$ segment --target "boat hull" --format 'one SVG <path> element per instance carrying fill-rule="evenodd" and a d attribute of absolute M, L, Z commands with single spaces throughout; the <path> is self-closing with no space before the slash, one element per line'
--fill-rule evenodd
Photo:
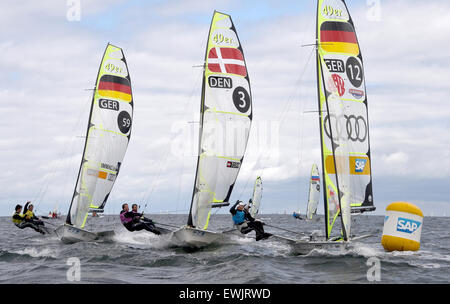
<path fill-rule="evenodd" d="M 290 244 L 292 253 L 301 255 L 305 255 L 309 253 L 314 250 L 322 249 L 327 251 L 336 252 L 343 252 L 348 246 L 348 242 L 338 242 L 326 241 L 322 242 L 308 241 L 296 241 Z"/>
<path fill-rule="evenodd" d="M 216 232 L 205 230 L 189 227 L 182 227 L 174 231 L 173 231 L 170 238 L 172 243 L 179 246 L 196 247 L 202 247 L 217 243 L 219 243 L 227 237 L 220 232 Z"/>
<path fill-rule="evenodd" d="M 88 242 L 100 239 L 106 239 L 110 238 L 114 235 L 114 231 L 106 231 L 95 233 L 66 224 L 64 224 L 56 229 L 55 232 L 62 242 L 65 243 Z"/>

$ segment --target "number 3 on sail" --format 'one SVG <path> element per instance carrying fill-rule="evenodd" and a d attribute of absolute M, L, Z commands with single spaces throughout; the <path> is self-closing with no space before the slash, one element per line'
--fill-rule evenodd
<path fill-rule="evenodd" d="M 250 97 L 247 91 L 242 87 L 238 87 L 234 90 L 233 95 L 233 102 L 236 107 L 241 113 L 245 113 L 249 110 L 250 106 Z"/>

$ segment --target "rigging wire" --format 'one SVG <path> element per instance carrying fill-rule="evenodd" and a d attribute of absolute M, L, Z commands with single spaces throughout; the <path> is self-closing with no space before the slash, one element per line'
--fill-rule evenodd
<path fill-rule="evenodd" d="M 56 161 L 51 166 L 50 173 L 45 175 L 44 180 L 38 192 L 33 199 L 33 203 L 36 207 L 34 208 L 38 209 L 38 206 L 42 201 L 47 193 L 50 184 L 62 164 L 64 159 L 69 151 L 72 149 L 74 141 L 75 135 L 72 135 L 70 141 L 70 143 L 64 146 L 64 149 L 60 152 L 58 157 Z M 84 105 L 80 110 L 77 120 L 73 128 L 69 134 L 75 134 L 76 131 L 81 122 L 84 113 L 92 97 L 89 95 Z M 63 176 L 67 178 L 67 173 Z"/>
<path fill-rule="evenodd" d="M 157 175 L 154 178 L 148 190 L 144 195 L 142 199 L 145 203 L 144 211 L 145 211 L 148 203 L 157 185 L 158 185 L 163 168 L 163 164 L 165 169 L 166 165 L 167 167 L 167 162 L 169 154 L 169 150 L 171 147 L 171 145 L 167 145 L 163 162 L 160 162 Z M 203 75 L 203 68 L 201 70 L 196 78 L 196 82 L 193 87 L 185 103 L 183 112 L 183 117 L 191 113 L 187 110 L 191 104 L 194 94 L 197 90 L 200 81 L 203 78 L 198 76 Z M 175 133 L 171 135 L 169 142 L 173 141 L 179 134 Z"/>
<path fill-rule="evenodd" d="M 282 122 L 288 114 L 293 101 L 294 101 L 294 97 L 295 93 L 289 96 L 278 116 L 277 122 L 278 121 Z M 315 49 L 313 49 L 310 54 L 298 79 L 295 83 L 296 90 L 299 88 L 305 74 L 305 73 Z M 258 158 L 252 167 L 252 171 L 257 168 L 261 161 L 261 159 L 270 157 L 273 149 L 268 149 L 263 153 L 259 154 Z M 245 190 L 247 190 L 250 179 L 254 176 L 249 175 L 244 186 L 241 191 L 240 196 L 241 198 Z M 256 175 L 262 177 L 267 166 L 268 165 L 263 165 L 260 174 Z"/>
<path fill-rule="evenodd" d="M 304 20 L 305 22 L 297 27 L 304 29 L 301 33 L 300 39 L 302 48 L 305 46 L 314 46 L 317 44 L 305 44 L 305 41 L 311 38 L 310 34 L 316 26 L 316 22 L 315 18 L 300 18 L 300 20 Z M 312 56 L 316 48 L 312 48 L 312 50 L 309 56 L 302 72 L 299 78 L 295 84 L 296 88 L 300 88 L 301 83 Z M 292 100 L 289 99 L 293 96 L 291 95 L 288 99 L 283 108 L 280 112 L 278 121 L 282 121 L 287 114 L 287 109 L 288 111 Z M 242 197 L 243 193 L 247 189 L 249 181 L 253 176 L 249 175 L 245 184 L 239 196 Z M 262 154 L 260 154 L 252 167 L 251 171 L 257 168 L 262 158 Z M 256 176 L 262 176 L 264 172 L 265 166 L 264 166 L 261 171 L 262 172 Z M 271 153 L 272 153 L 272 149 L 268 149 L 269 151 L 267 157 L 270 157 Z M 316 4 L 310 4 L 314 8 Z M 267 153 L 267 149 L 265 152 Z"/>

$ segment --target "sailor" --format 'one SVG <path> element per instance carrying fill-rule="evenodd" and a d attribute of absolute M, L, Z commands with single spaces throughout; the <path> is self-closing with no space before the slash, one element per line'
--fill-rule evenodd
<path fill-rule="evenodd" d="M 293 217 L 298 219 L 303 220 L 303 219 L 299 213 L 297 213 L 294 211 L 292 215 Z"/>
<path fill-rule="evenodd" d="M 30 222 L 38 226 L 44 226 L 44 222 L 37 217 L 35 216 L 33 211 L 34 209 L 34 205 L 29 202 L 31 201 L 27 201 L 26 205 L 25 203 L 23 214 L 25 218 L 25 221 Z"/>
<path fill-rule="evenodd" d="M 256 237 L 256 241 L 270 237 L 272 234 L 264 232 L 263 223 L 260 221 L 253 218 L 245 207 L 245 204 L 241 201 L 238 200 L 230 209 L 230 213 L 232 214 L 232 218 L 234 223 L 236 227 L 241 233 L 246 234 L 255 229 Z"/>
<path fill-rule="evenodd" d="M 132 211 L 129 211 L 129 206 L 125 202 L 122 206 L 122 210 L 120 214 L 120 218 L 122 223 L 128 231 L 139 231 L 144 229 L 158 235 L 162 234 L 155 226 L 152 220 L 144 218 L 142 213 L 137 213 L 137 204 L 132 204 Z"/>
<path fill-rule="evenodd" d="M 29 227 L 42 234 L 46 233 L 40 229 L 38 225 L 36 225 L 31 221 L 27 221 L 25 217 L 25 214 L 20 214 L 22 210 L 22 207 L 19 203 L 15 208 L 15 212 L 12 217 L 12 221 L 18 228 L 23 229 Z"/>

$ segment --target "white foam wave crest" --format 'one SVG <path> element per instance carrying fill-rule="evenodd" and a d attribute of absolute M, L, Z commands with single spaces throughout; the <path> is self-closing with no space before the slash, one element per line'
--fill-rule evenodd
<path fill-rule="evenodd" d="M 163 248 L 169 245 L 168 235 L 156 235 L 150 232 L 144 231 L 131 232 L 124 230 L 116 231 L 116 232 L 113 238 L 114 242 L 135 246 L 133 247 L 138 247 Z"/>
<path fill-rule="evenodd" d="M 374 246 L 374 244 L 358 243 L 351 243 L 347 248 L 343 249 L 331 248 L 333 249 L 323 249 L 325 248 L 315 249 L 311 250 L 305 257 L 309 257 L 328 256 L 332 257 L 339 256 L 351 256 L 368 258 L 372 257 L 376 257 L 380 258 L 384 256 L 385 252 Z"/>
<path fill-rule="evenodd" d="M 22 255 L 29 255 L 29 256 L 37 258 L 41 257 L 45 257 L 58 258 L 58 251 L 52 248 L 46 248 L 40 249 L 33 247 L 28 247 L 22 250 L 12 251 L 14 253 Z"/>

